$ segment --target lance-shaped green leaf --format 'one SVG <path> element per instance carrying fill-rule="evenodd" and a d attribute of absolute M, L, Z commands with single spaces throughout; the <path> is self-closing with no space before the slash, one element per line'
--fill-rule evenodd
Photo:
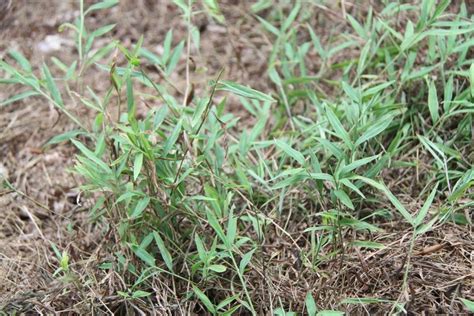
<path fill-rule="evenodd" d="M 386 129 L 391 123 L 393 119 L 392 115 L 387 117 L 384 117 L 379 120 L 374 124 L 371 124 L 369 128 L 358 138 L 354 146 L 358 146 L 371 139 L 378 135 L 382 132 L 386 130 Z"/>
<path fill-rule="evenodd" d="M 146 196 L 144 197 L 138 201 L 131 215 L 131 217 L 132 219 L 141 216 L 141 215 L 148 205 L 150 201 L 150 197 Z"/>
<path fill-rule="evenodd" d="M 337 137 L 341 138 L 348 147 L 352 149 L 353 145 L 350 139 L 350 137 L 346 130 L 344 128 L 340 121 L 332 110 L 328 105 L 326 108 L 326 112 L 328 120 L 330 124 L 333 128 L 335 132 Z"/>
<path fill-rule="evenodd" d="M 156 243 L 163 259 L 166 265 L 170 271 L 173 271 L 173 259 L 164 242 L 160 235 L 155 230 L 153 233 L 155 240 Z"/>
<path fill-rule="evenodd" d="M 71 140 L 73 143 L 86 157 L 87 158 L 92 161 L 104 171 L 108 173 L 112 172 L 108 165 L 100 159 L 90 150 L 80 142 L 76 140 L 72 139 Z"/>
<path fill-rule="evenodd" d="M 353 179 L 360 180 L 370 185 L 385 194 L 392 204 L 399 212 L 405 219 L 405 220 L 413 226 L 415 225 L 414 220 L 411 215 L 401 203 L 391 192 L 385 185 L 368 178 L 360 176 L 355 176 L 351 178 Z"/>
<path fill-rule="evenodd" d="M 281 140 L 275 140 L 275 145 L 282 150 L 289 156 L 295 160 L 302 165 L 306 164 L 305 163 L 305 159 L 301 152 L 298 151 L 293 148 L 288 144 L 285 142 Z"/>
<path fill-rule="evenodd" d="M 42 68 L 43 78 L 45 79 L 48 90 L 52 98 L 59 107 L 64 107 L 64 104 L 61 95 L 53 78 L 51 74 L 49 69 L 46 64 L 43 64 Z"/>
<path fill-rule="evenodd" d="M 39 93 L 38 92 L 29 90 L 30 91 L 26 91 L 13 96 L 1 102 L 0 101 L 0 106 L 4 106 L 15 102 L 29 97 L 39 95 Z"/>
<path fill-rule="evenodd" d="M 414 221 L 414 225 L 417 226 L 421 224 L 426 216 L 430 207 L 431 207 L 433 201 L 438 187 L 438 182 L 425 202 L 423 206 L 417 215 Z"/>
<path fill-rule="evenodd" d="M 433 123 L 437 122 L 439 118 L 439 105 L 436 87 L 433 81 L 432 80 L 429 84 L 428 103 L 429 110 Z"/>
<path fill-rule="evenodd" d="M 252 99 L 256 99 L 262 101 L 268 101 L 272 102 L 275 101 L 272 97 L 259 91 L 253 89 L 233 82 L 227 81 L 219 81 L 217 88 L 217 90 L 219 90 L 228 91 L 240 96 Z"/>

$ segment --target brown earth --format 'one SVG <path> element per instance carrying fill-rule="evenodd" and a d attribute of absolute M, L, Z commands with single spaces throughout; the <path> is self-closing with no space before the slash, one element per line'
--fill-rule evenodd
<path fill-rule="evenodd" d="M 41 99 L 33 98 L 0 108 L 0 173 L 6 174 L 14 189 L 0 190 L 0 305 L 7 313 L 16 310 L 29 313 L 72 313 L 87 314 L 94 310 L 104 312 L 120 312 L 119 298 L 115 294 L 120 275 L 107 275 L 95 268 L 96 262 L 105 258 L 104 225 L 88 221 L 88 201 L 83 201 L 77 188 L 81 181 L 68 171 L 73 164 L 75 150 L 68 144 L 42 147 L 52 136 L 74 129 L 74 124 Z M 301 310 L 307 291 L 312 290 L 316 300 L 326 308 L 337 308 L 338 302 L 347 297 L 382 297 L 393 300 L 401 298 L 410 302 L 406 309 L 413 314 L 460 313 L 464 310 L 458 297 L 474 299 L 472 259 L 474 248 L 471 228 L 451 225 L 436 229 L 417 240 L 413 257 L 407 258 L 411 235 L 407 227 L 393 223 L 384 227 L 385 232 L 377 234 L 375 240 L 386 244 L 387 248 L 377 251 L 354 251 L 346 253 L 343 261 L 327 262 L 317 273 L 298 264 L 298 248 L 309 244 L 300 232 L 308 225 L 303 221 L 287 227 L 294 240 L 289 240 L 275 232 L 262 256 L 268 258 L 265 269 L 256 268 L 250 287 L 255 289 L 256 306 L 262 305 L 262 313 L 269 313 L 269 305 L 279 306 L 279 299 L 295 310 Z M 193 57 L 197 67 L 207 68 L 205 74 L 192 78 L 197 87 L 203 89 L 221 68 L 225 68 L 225 77 L 265 91 L 271 89 L 263 76 L 271 46 L 258 24 L 248 13 L 249 2 L 228 0 L 221 3 L 228 27 L 218 25 L 204 16 L 198 16 L 202 45 L 200 52 L 194 52 Z M 35 1 L 21 0 L 12 2 L 0 0 L 0 57 L 7 58 L 7 50 L 14 48 L 22 52 L 36 68 L 53 56 L 69 62 L 77 56 L 67 33 L 57 33 L 58 27 L 65 22 L 71 22 L 78 13 L 77 1 Z M 175 28 L 175 42 L 185 38 L 185 29 L 176 8 L 166 1 L 125 1 L 105 14 L 98 14 L 89 18 L 87 26 L 96 26 L 119 23 L 111 36 L 128 46 L 144 34 L 146 47 L 157 52 L 169 27 Z M 67 250 L 71 257 L 71 268 L 78 278 L 65 281 L 52 276 L 59 264 L 50 244 Z M 174 309 L 169 289 L 161 288 L 156 293 L 156 305 L 147 309 L 148 314 L 177 314 L 187 309 Z M 98 90 L 105 90 L 106 74 L 92 70 L 87 82 Z M 375 309 L 347 306 L 347 312 L 385 314 L 390 305 L 376 304 Z M 324 10 L 319 13 L 338 28 L 341 14 L 338 8 Z M 411 266 L 409 273 L 409 287 L 401 294 L 404 268 L 408 262 Z M 179 89 L 184 89 L 182 60 L 174 81 Z M 67 107 L 76 114 L 84 116 L 90 114 L 72 101 Z M 0 101 L 15 93 L 11 87 L 0 86 Z M 45 51 L 44 47 L 59 41 L 62 45 L 56 50 Z M 419 203 L 407 193 L 412 191 L 407 188 L 405 202 Z M 230 111 L 240 113 L 239 105 L 231 105 Z"/>

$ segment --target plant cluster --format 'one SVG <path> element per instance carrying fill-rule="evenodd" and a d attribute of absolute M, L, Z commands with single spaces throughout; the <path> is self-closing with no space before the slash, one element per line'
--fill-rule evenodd
<path fill-rule="evenodd" d="M 274 90 L 270 93 L 261 92 L 242 84 L 225 80 L 225 70 L 218 72 L 208 86 L 196 92 L 190 83 L 193 75 L 190 52 L 200 46 L 199 31 L 193 24 L 195 14 L 207 14 L 218 23 L 226 23 L 217 1 L 202 1 L 203 11 L 196 11 L 192 1 L 175 0 L 188 29 L 188 37 L 176 45 L 172 30 L 167 33 L 159 56 L 147 48 L 143 37 L 130 48 L 114 41 L 103 47 L 94 47 L 95 40 L 119 26 L 109 25 L 90 31 L 84 22 L 90 13 L 117 5 L 117 0 L 106 0 L 85 8 L 81 0 L 80 15 L 75 23 L 62 26 L 74 33 L 78 59 L 69 65 L 53 57 L 54 71 L 45 63 L 37 71 L 19 51 L 10 51 L 9 60 L 0 62 L 4 76 L 0 83 L 26 87 L 22 92 L 0 103 L 3 107 L 28 97 L 42 96 L 76 123 L 78 129 L 54 137 L 46 146 L 70 140 L 78 150 L 74 171 L 84 179 L 81 190 L 95 200 L 90 212 L 90 220 L 102 223 L 111 255 L 97 268 L 118 273 L 123 279 L 123 287 L 116 292 L 126 302 L 153 303 L 153 285 L 158 280 L 175 295 L 176 302 L 199 301 L 196 312 L 204 310 L 212 314 L 229 315 L 239 311 L 260 314 L 254 281 L 265 279 L 267 243 L 277 236 L 293 242 L 300 264 L 317 274 L 321 265 L 333 259 L 344 260 L 344 254 L 352 248 L 381 249 L 385 244 L 370 239 L 371 234 L 381 232 L 380 223 L 401 220 L 413 229 L 410 254 L 418 237 L 448 221 L 471 226 L 473 169 L 474 24 L 464 3 L 456 14 L 449 10 L 450 1 L 423 0 L 420 4 L 389 2 L 377 13 L 369 6 L 363 20 L 346 14 L 346 32 L 322 39 L 310 22 L 318 4 L 299 2 L 288 10 L 282 5 L 268 11 L 270 1 L 259 1 L 252 6 L 253 13 L 272 44 L 266 75 Z M 418 198 L 424 201 L 419 207 L 410 207 L 396 195 L 397 186 L 385 181 L 389 172 L 400 169 L 423 170 L 423 174 L 407 174 Z M 242 107 L 253 119 L 254 124 L 241 132 L 236 126 L 240 118 L 227 110 L 229 95 L 238 99 Z M 336 315 L 341 313 L 317 301 L 310 290 L 300 308 L 310 315 Z M 82 80 L 94 71 L 106 72 L 111 87 L 101 96 Z M 387 301 L 383 298 L 348 298 L 340 304 L 389 303 L 395 312 L 405 312 L 405 303 L 402 296 Z M 186 91 L 180 92 L 169 79 L 183 59 L 186 64 Z M 94 114 L 91 120 L 77 117 L 66 104 L 66 98 L 76 100 Z M 309 242 L 300 247 L 287 229 L 293 220 L 306 223 L 301 232 Z M 53 247 L 59 262 L 58 275 L 71 275 L 68 254 Z M 274 302 L 273 313 L 280 315 L 289 315 L 287 302 Z M 407 288 L 409 265 L 408 260 L 402 285 Z M 355 232 L 367 239 L 350 239 L 347 232 Z M 154 67 L 161 79 L 157 80 L 145 65 Z M 138 108 L 144 105 L 147 113 L 137 116 Z M 472 310 L 472 302 L 464 298 L 464 303 Z"/>

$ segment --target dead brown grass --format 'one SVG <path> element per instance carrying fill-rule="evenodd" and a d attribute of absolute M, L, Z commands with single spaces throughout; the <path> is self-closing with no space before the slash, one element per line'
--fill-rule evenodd
<path fill-rule="evenodd" d="M 182 297 L 176 297 L 173 285 L 158 277 L 154 282 L 154 295 L 149 305 L 126 307 L 115 293 L 125 287 L 120 275 L 96 269 L 97 264 L 107 259 L 106 255 L 115 249 L 102 225 L 91 223 L 87 216 L 87 201 L 82 201 L 76 189 L 79 181 L 66 171 L 71 166 L 74 150 L 68 145 L 59 145 L 45 150 L 41 147 L 50 137 L 73 128 L 70 122 L 40 100 L 31 100 L 0 109 L 0 162 L 18 191 L 0 191 L 0 307 L 7 312 L 88 314 L 92 312 L 105 313 L 137 313 L 141 310 L 148 314 L 187 314 L 197 310 L 192 302 L 183 303 Z M 464 309 L 455 299 L 461 297 L 473 299 L 473 236 L 471 228 L 449 225 L 434 230 L 416 241 L 414 254 L 408 262 L 407 252 L 411 237 L 409 229 L 395 222 L 384 226 L 385 231 L 370 237 L 388 246 L 380 251 L 365 251 L 345 246 L 345 253 L 336 260 L 330 261 L 315 271 L 302 264 L 300 254 L 309 247 L 309 242 L 301 232 L 311 224 L 305 219 L 293 219 L 286 228 L 292 239 L 275 230 L 261 246 L 259 264 L 253 267 L 253 278 L 248 282 L 260 314 L 268 314 L 281 303 L 292 308 L 301 310 L 306 292 L 311 291 L 316 300 L 327 309 L 335 308 L 342 299 L 354 297 L 375 297 L 396 300 L 402 297 L 410 302 L 407 308 L 411 314 L 459 314 Z M 225 67 L 227 77 L 265 91 L 270 87 L 262 78 L 270 49 L 268 41 L 248 13 L 248 3 L 230 0 L 223 2 L 224 13 L 229 23 L 227 27 L 219 26 L 205 19 L 199 22 L 204 49 L 194 58 L 197 67 L 208 67 L 206 75 L 196 79 L 196 86 L 203 86 L 220 68 Z M 38 44 L 48 35 L 54 35 L 62 22 L 70 21 L 78 11 L 74 1 L 23 1 L 16 1 L 3 15 L 1 22 L 0 57 L 11 47 L 19 48 L 37 66 L 46 56 L 38 50 Z M 127 45 L 136 41 L 141 34 L 146 34 L 146 46 L 158 49 L 166 31 L 172 26 L 178 33 L 185 31 L 175 9 L 165 1 L 125 1 L 110 14 L 93 16 L 88 24 L 101 25 L 119 20 L 124 21 L 113 36 Z M 52 276 L 57 264 L 50 243 L 67 250 L 71 257 L 72 269 L 77 278 L 64 282 Z M 387 314 L 389 305 L 376 304 L 365 307 L 355 305 L 346 306 L 348 314 Z M 328 9 L 317 20 L 318 25 L 337 24 L 341 19 L 339 10 Z M 71 61 L 75 52 L 65 41 L 61 49 L 50 53 Z M 409 287 L 402 292 L 403 274 L 409 264 Z M 347 241 L 366 238 L 363 234 L 346 231 Z M 402 190 L 408 203 L 416 203 L 414 191 Z M 177 87 L 183 87 L 179 74 L 185 71 L 182 66 L 175 79 Z M 100 88 L 102 77 L 90 78 L 96 88 Z M 1 90 L 0 98 L 5 98 L 11 91 Z M 235 103 L 230 110 L 238 113 L 241 109 Z M 397 175 L 389 175 L 398 187 Z M 278 223 L 285 227 L 286 217 Z M 322 87 L 327 94 L 331 92 L 329 87 Z"/>

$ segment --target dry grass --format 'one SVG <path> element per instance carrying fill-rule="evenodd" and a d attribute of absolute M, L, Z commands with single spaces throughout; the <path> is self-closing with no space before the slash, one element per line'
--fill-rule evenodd
<path fill-rule="evenodd" d="M 0 110 L 0 167 L 8 172 L 8 178 L 18 191 L 0 191 L 0 305 L 7 313 L 14 310 L 30 313 L 71 313 L 86 314 L 92 311 L 120 313 L 173 314 L 187 314 L 191 311 L 199 312 L 193 304 L 173 295 L 175 285 L 158 277 L 154 283 L 155 296 L 149 300 L 154 303 L 126 310 L 122 299 L 115 294 L 117 289 L 124 290 L 125 283 L 118 274 L 97 269 L 95 263 L 106 261 L 108 254 L 117 249 L 104 237 L 104 226 L 88 222 L 88 201 L 83 201 L 75 189 L 80 181 L 66 171 L 72 166 L 75 150 L 69 145 L 56 145 L 45 150 L 41 146 L 54 135 L 73 128 L 72 122 L 39 100 L 33 99 Z M 464 310 L 456 298 L 474 298 L 472 257 L 474 253 L 472 227 L 446 225 L 417 238 L 412 258 L 407 257 L 412 231 L 398 222 L 380 225 L 385 230 L 370 236 L 347 231 L 345 253 L 335 260 L 324 262 L 317 274 L 302 263 L 301 252 L 310 248 L 310 242 L 302 231 L 317 219 L 293 218 L 289 225 L 283 216 L 278 223 L 289 235 L 275 229 L 263 243 L 248 284 L 259 314 L 267 314 L 281 302 L 294 309 L 302 309 L 307 291 L 327 309 L 336 308 L 343 298 L 374 297 L 395 301 L 401 298 L 410 302 L 406 308 L 413 314 L 459 314 Z M 229 27 L 222 27 L 203 19 L 199 26 L 203 29 L 201 54 L 195 58 L 196 67 L 207 67 L 208 71 L 195 86 L 202 86 L 224 66 L 227 77 L 264 91 L 269 90 L 269 84 L 261 79 L 270 49 L 268 41 L 256 26 L 258 22 L 246 14 L 247 4 L 226 0 L 222 5 Z M 39 64 L 45 55 L 36 48 L 47 35 L 54 34 L 61 23 L 72 19 L 78 8 L 73 1 L 50 1 L 46 7 L 42 1 L 15 1 L 1 19 L 0 57 L 10 48 L 19 47 L 34 64 Z M 88 23 L 101 25 L 118 20 L 127 21 L 112 35 L 126 44 L 134 42 L 145 32 L 148 47 L 159 46 L 168 28 L 174 27 L 177 33 L 185 31 L 175 9 L 167 3 L 142 0 L 134 2 L 125 1 L 110 14 L 94 16 Z M 57 264 L 51 246 L 51 242 L 70 253 L 71 268 L 79 279 L 63 282 L 52 276 Z M 402 174 L 407 184 L 399 183 L 400 172 L 386 174 L 386 182 L 403 194 L 408 205 L 420 205 L 417 192 L 411 188 L 413 174 Z M 346 306 L 348 314 L 385 314 L 390 306 L 384 304 Z M 361 250 L 349 245 L 350 240 L 370 238 L 387 246 L 381 250 Z M 341 18 L 340 9 L 327 9 L 318 25 L 336 25 Z M 60 50 L 50 53 L 72 61 L 73 50 L 66 41 Z M 185 90 L 180 74 L 185 70 L 183 62 L 174 79 L 178 89 Z M 403 275 L 408 264 L 409 286 L 403 291 Z M 89 79 L 99 89 L 104 79 L 99 76 Z M 236 102 L 230 110 L 237 113 L 241 110 Z M 1 90 L 0 100 L 12 92 Z M 327 94 L 331 93 L 329 86 L 320 88 Z M 241 129 L 250 123 L 243 120 Z"/>

